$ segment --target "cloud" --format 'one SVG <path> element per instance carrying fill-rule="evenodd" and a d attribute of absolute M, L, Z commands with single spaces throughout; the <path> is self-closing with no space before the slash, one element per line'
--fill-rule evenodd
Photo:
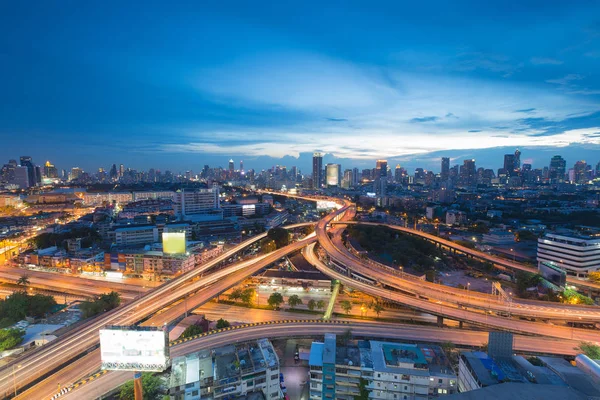
<path fill-rule="evenodd" d="M 559 86 L 557 88 L 569 94 L 582 95 L 595 95 L 600 94 L 600 90 L 592 89 L 581 85 L 577 82 L 584 80 L 585 76 L 578 74 L 569 74 L 561 78 L 546 80 L 547 83 L 555 84 Z"/>
<path fill-rule="evenodd" d="M 342 118 L 326 118 L 326 120 L 333 122 L 344 122 L 348 121 L 348 119 Z"/>
<path fill-rule="evenodd" d="M 560 85 L 568 85 L 575 81 L 581 80 L 585 77 L 579 74 L 569 74 L 561 78 L 546 80 L 547 83 L 550 83 Z"/>
<path fill-rule="evenodd" d="M 424 117 L 413 118 L 409 121 L 412 123 L 418 123 L 433 122 L 439 120 L 439 117 L 433 116 L 428 116 Z"/>
<path fill-rule="evenodd" d="M 473 130 L 468 130 L 469 133 L 473 133 L 482 132 L 482 130 L 476 129 L 471 129 Z"/>
<path fill-rule="evenodd" d="M 530 60 L 531 63 L 535 65 L 559 65 L 563 64 L 563 61 L 557 59 L 544 57 L 532 57 Z"/>
<path fill-rule="evenodd" d="M 516 113 L 525 113 L 530 114 L 532 113 L 537 109 L 533 108 L 527 108 L 525 109 L 515 110 Z"/>
<path fill-rule="evenodd" d="M 480 52 L 466 52 L 458 54 L 457 59 L 456 69 L 460 71 L 464 71 L 487 70 L 498 73 L 501 73 L 503 77 L 509 77 L 524 66 L 522 62 L 513 62 L 509 56 L 499 54 Z"/>

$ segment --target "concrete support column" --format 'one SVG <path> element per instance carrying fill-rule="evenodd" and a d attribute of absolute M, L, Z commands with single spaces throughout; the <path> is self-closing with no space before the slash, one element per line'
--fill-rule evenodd
<path fill-rule="evenodd" d="M 438 327 L 443 327 L 443 318 L 442 316 L 438 316 L 437 319 L 437 323 Z"/>
<path fill-rule="evenodd" d="M 459 329 L 462 329 L 463 327 L 463 321 L 459 321 Z"/>

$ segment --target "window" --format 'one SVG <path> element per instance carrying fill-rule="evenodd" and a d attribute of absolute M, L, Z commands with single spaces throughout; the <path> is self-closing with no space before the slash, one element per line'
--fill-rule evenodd
<path fill-rule="evenodd" d="M 379 372 L 377 375 L 378 378 L 381 378 L 381 374 Z"/>
<path fill-rule="evenodd" d="M 317 388 L 318 384 L 315 382 L 311 382 L 311 388 Z"/>
<path fill-rule="evenodd" d="M 408 386 L 405 385 L 404 388 L 405 391 L 408 390 Z"/>
<path fill-rule="evenodd" d="M 191 395 L 193 396 L 197 396 L 199 392 L 197 391 L 199 390 L 194 390 L 196 391 L 192 391 Z"/>
<path fill-rule="evenodd" d="M 279 375 L 277 374 L 273 374 L 275 375 L 271 375 L 271 380 L 277 379 Z"/>
<path fill-rule="evenodd" d="M 440 384 L 444 381 L 442 379 L 438 379 L 438 383 Z"/>

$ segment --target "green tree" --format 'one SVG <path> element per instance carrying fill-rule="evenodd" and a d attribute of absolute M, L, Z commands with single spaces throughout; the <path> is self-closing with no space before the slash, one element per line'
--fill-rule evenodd
<path fill-rule="evenodd" d="M 352 309 L 352 305 L 350 301 L 346 300 L 344 300 L 340 302 L 341 309 L 342 308 L 346 314 L 349 314 Z"/>
<path fill-rule="evenodd" d="M 242 289 L 240 288 L 234 288 L 228 296 L 230 300 L 235 301 L 241 299 L 242 293 Z"/>
<path fill-rule="evenodd" d="M 315 310 L 317 302 L 313 299 L 310 299 L 307 304 L 308 309 L 312 311 Z"/>
<path fill-rule="evenodd" d="M 581 342 L 578 347 L 574 349 L 594 360 L 600 359 L 600 346 L 590 342 Z"/>
<path fill-rule="evenodd" d="M 290 234 L 286 229 L 282 228 L 271 228 L 267 233 L 267 238 L 274 241 L 277 249 L 281 248 L 289 244 L 290 240 Z"/>
<path fill-rule="evenodd" d="M 593 271 L 588 273 L 588 278 L 590 281 L 600 283 L 600 271 Z"/>
<path fill-rule="evenodd" d="M 203 333 L 203 330 L 201 326 L 197 325 L 190 325 L 183 331 L 179 338 L 182 339 L 194 336 Z"/>
<path fill-rule="evenodd" d="M 14 322 L 24 319 L 27 315 L 29 308 L 29 297 L 25 291 L 18 292 L 13 293 L 3 301 L 1 302 L 0 313 L 3 317 L 5 317 Z"/>
<path fill-rule="evenodd" d="M 244 304 L 249 305 L 252 303 L 256 293 L 255 289 L 251 288 L 247 288 L 242 291 L 240 299 Z"/>
<path fill-rule="evenodd" d="M 354 396 L 354 400 L 369 400 L 369 396 L 370 392 L 367 388 L 368 382 L 365 378 L 360 378 L 359 385 L 359 394 L 358 396 Z"/>
<path fill-rule="evenodd" d="M 288 301 L 288 305 L 293 309 L 297 306 L 303 304 L 303 303 L 300 297 L 299 296 L 294 294 L 294 295 L 289 296 Z"/>
<path fill-rule="evenodd" d="M 279 307 L 284 301 L 282 294 L 278 292 L 273 292 L 269 297 L 267 301 L 269 305 L 275 309 Z"/>
<path fill-rule="evenodd" d="M 104 294 L 91 301 L 85 301 L 81 303 L 79 307 L 82 312 L 84 318 L 88 318 L 94 316 L 103 312 L 109 311 L 119 306 L 121 301 L 120 294 L 113 291 L 107 294 Z"/>
<path fill-rule="evenodd" d="M 8 350 L 13 348 L 22 343 L 25 332 L 21 330 L 17 329 L 2 329 L 0 332 L 0 351 Z"/>
<path fill-rule="evenodd" d="M 26 287 L 30 284 L 30 280 L 28 276 L 26 275 L 22 275 L 17 281 L 17 285 L 25 288 Z"/>
<path fill-rule="evenodd" d="M 225 328 L 230 327 L 230 323 L 222 318 L 218 320 L 216 326 L 217 329 L 221 329 Z"/>
<path fill-rule="evenodd" d="M 159 398 L 160 390 L 162 382 L 160 377 L 156 376 L 151 373 L 142 373 L 143 400 L 155 400 Z M 135 400 L 134 391 L 134 384 L 132 380 L 122 385 L 118 397 L 121 400 Z"/>
<path fill-rule="evenodd" d="M 36 294 L 32 296 L 28 296 L 29 301 L 28 308 L 28 315 L 33 317 L 40 318 L 42 317 L 52 309 L 57 304 L 54 298 L 50 296 L 40 294 Z"/>
<path fill-rule="evenodd" d="M 347 329 L 343 334 L 337 337 L 337 341 L 339 345 L 344 346 L 345 346 L 351 341 L 353 336 L 352 331 L 351 329 Z"/>
<path fill-rule="evenodd" d="M 380 314 L 383 310 L 384 312 L 384 307 L 379 303 L 374 303 L 372 307 L 373 310 L 376 314 L 378 318 Z"/>
<path fill-rule="evenodd" d="M 325 307 L 325 301 L 323 300 L 318 300 L 316 304 L 316 308 L 320 310 L 324 309 Z"/>

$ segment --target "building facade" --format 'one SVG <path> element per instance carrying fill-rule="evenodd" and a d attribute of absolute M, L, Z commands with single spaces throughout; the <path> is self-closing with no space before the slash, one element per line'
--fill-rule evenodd
<path fill-rule="evenodd" d="M 537 259 L 538 263 L 538 267 L 544 262 L 549 262 L 554 264 L 565 271 L 568 275 L 580 277 L 586 277 L 589 272 L 600 270 L 600 236 L 584 236 L 568 235 L 548 234 L 538 240 Z"/>

